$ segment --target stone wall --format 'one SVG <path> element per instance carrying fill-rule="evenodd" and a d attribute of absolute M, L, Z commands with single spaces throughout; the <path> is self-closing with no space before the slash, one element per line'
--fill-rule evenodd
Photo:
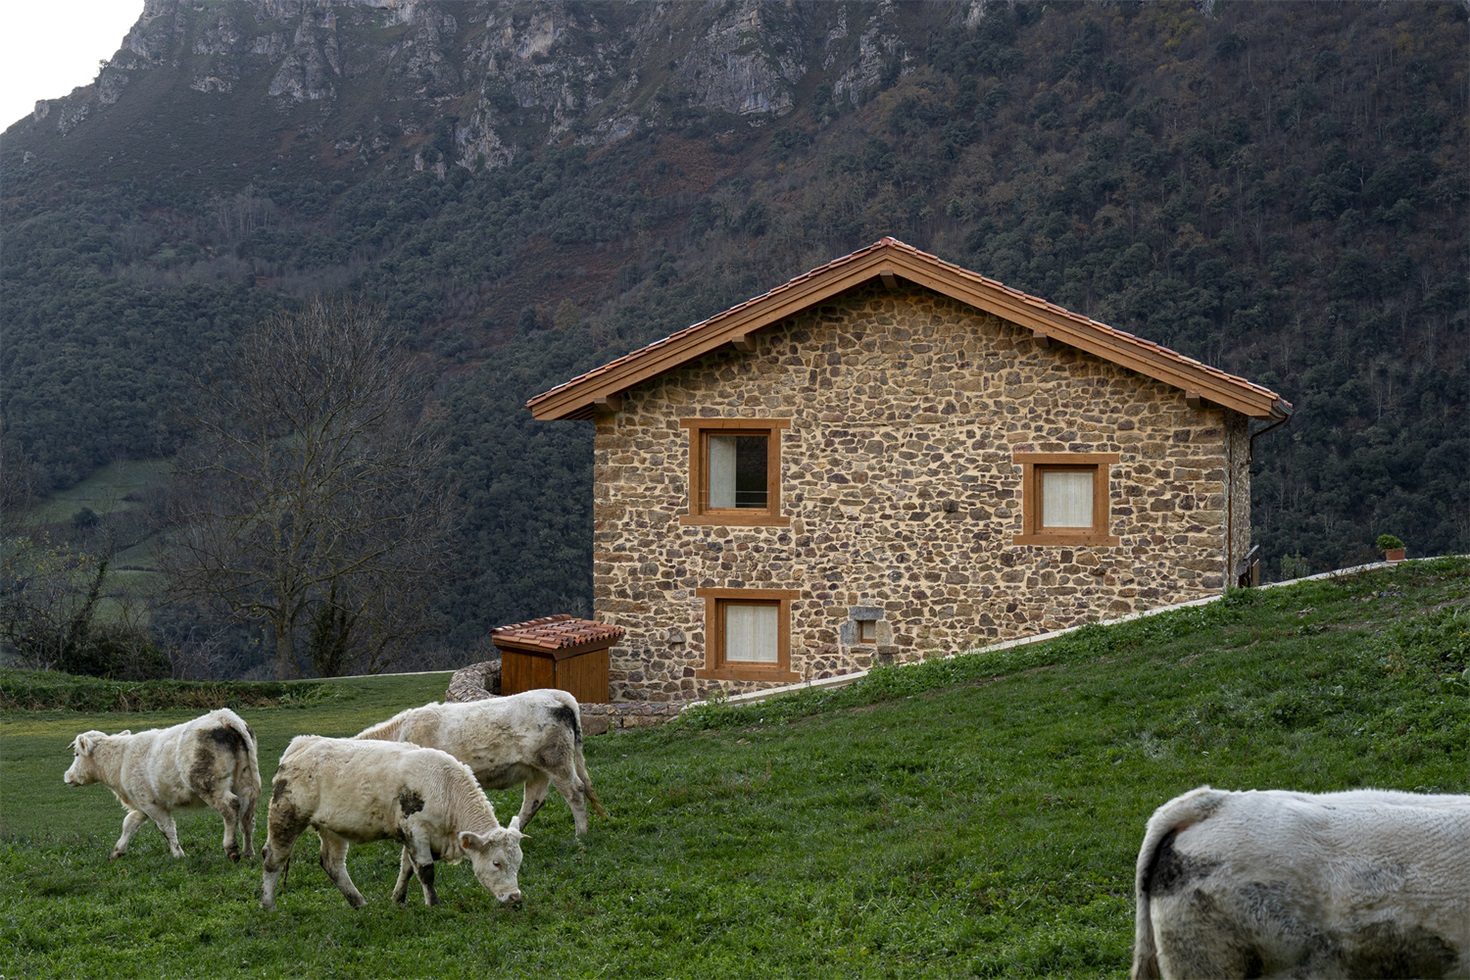
<path fill-rule="evenodd" d="M 719 683 L 696 677 L 705 662 L 702 588 L 798 589 L 802 595 L 791 604 L 792 670 L 805 679 L 827 677 L 889 661 L 906 662 L 1220 592 L 1250 539 L 1246 423 L 1240 415 L 1207 403 L 1191 408 L 1183 392 L 1068 346 L 1042 346 L 1029 331 L 914 285 L 887 291 L 876 283 L 825 302 L 755 335 L 754 352 L 721 349 L 624 393 L 620 411 L 598 416 L 595 441 L 594 617 L 627 628 L 627 639 L 610 651 L 613 700 L 682 701 L 706 697 Z M 790 418 L 782 440 L 782 511 L 791 518 L 786 527 L 686 526 L 689 434 L 678 422 L 689 417 Z M 1022 529 L 1021 468 L 1014 456 L 1027 453 L 1111 453 L 1111 546 L 1041 546 L 1014 543 Z M 877 644 L 855 644 L 852 624 L 854 608 L 881 611 Z M 724 682 L 728 694 L 758 688 L 758 683 Z"/>

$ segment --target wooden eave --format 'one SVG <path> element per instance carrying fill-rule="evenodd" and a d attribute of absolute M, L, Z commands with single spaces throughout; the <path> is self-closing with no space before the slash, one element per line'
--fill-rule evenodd
<path fill-rule="evenodd" d="M 1162 347 L 968 271 L 889 237 L 875 244 L 813 270 L 785 284 L 534 397 L 527 404 L 536 419 L 588 419 L 597 409 L 618 406 L 621 392 L 730 343 L 745 349 L 751 334 L 848 290 L 878 278 L 887 285 L 900 277 L 1032 331 L 1040 341 L 1064 343 L 1184 391 L 1190 398 L 1201 398 L 1253 418 L 1279 420 L 1289 417 L 1293 407 L 1276 393 Z"/>

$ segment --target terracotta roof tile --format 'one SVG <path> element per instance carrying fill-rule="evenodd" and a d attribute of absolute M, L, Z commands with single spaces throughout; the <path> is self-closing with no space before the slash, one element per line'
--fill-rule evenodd
<path fill-rule="evenodd" d="M 626 631 L 623 627 L 574 618 L 566 614 L 558 614 L 500 627 L 491 631 L 492 642 L 498 646 L 507 645 L 522 649 L 530 648 L 550 651 L 596 645 L 610 645 L 623 637 Z"/>

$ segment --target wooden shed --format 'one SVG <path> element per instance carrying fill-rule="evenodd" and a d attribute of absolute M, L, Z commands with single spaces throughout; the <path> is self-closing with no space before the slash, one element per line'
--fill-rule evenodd
<path fill-rule="evenodd" d="M 510 695 L 536 689 L 551 688 L 567 691 L 582 703 L 603 703 L 609 701 L 609 648 L 625 635 L 626 629 L 560 614 L 531 620 L 494 629 L 491 634 L 492 642 L 501 653 L 501 695 Z"/>

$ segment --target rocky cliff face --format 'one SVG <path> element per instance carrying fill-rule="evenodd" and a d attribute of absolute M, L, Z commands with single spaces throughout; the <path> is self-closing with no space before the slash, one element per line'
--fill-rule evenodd
<path fill-rule="evenodd" d="M 734 0 L 706 3 L 580 3 L 573 0 L 238 0 L 148 0 L 143 14 L 95 85 L 70 98 L 40 104 L 30 124 L 65 135 L 121 102 L 150 78 L 167 79 L 182 112 L 236 112 L 242 98 L 273 108 L 284 126 L 302 126 L 337 153 L 370 160 L 403 149 L 422 167 L 499 167 L 538 144 L 565 142 L 600 146 L 648 128 L 683 127 L 697 116 L 761 126 L 791 112 L 800 93 L 824 90 L 823 96 L 856 104 L 911 63 L 909 48 L 929 31 L 975 21 L 983 0 L 900 11 L 896 3 Z"/>

